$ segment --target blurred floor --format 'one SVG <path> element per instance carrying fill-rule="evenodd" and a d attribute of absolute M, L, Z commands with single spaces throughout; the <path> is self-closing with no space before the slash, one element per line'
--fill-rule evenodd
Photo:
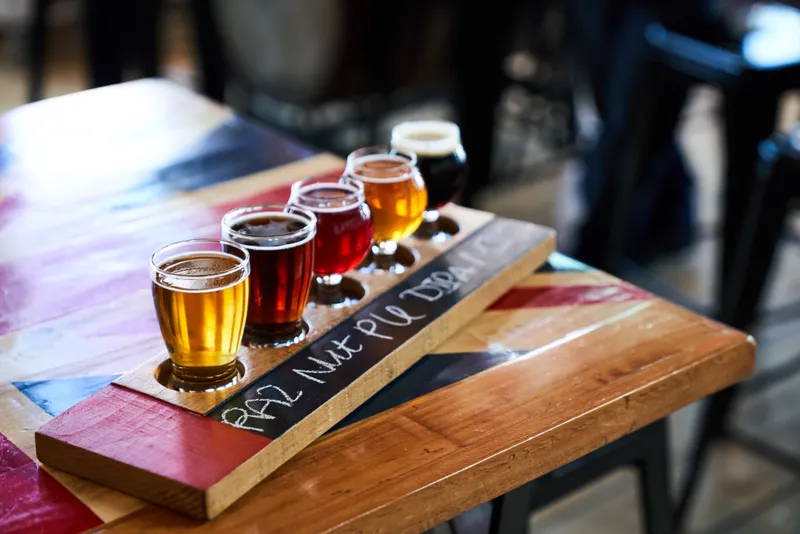
<path fill-rule="evenodd" d="M 690 523 L 692 533 L 770 534 L 800 532 L 800 482 L 776 466 L 736 445 L 717 446 Z M 685 253 L 659 261 L 649 269 L 657 276 L 681 288 L 701 304 L 710 304 L 714 269 L 715 239 L 721 176 L 721 127 L 713 112 L 720 103 L 719 93 L 709 88 L 697 88 L 692 96 L 678 135 L 690 166 L 697 178 L 702 238 Z M 617 533 L 640 532 L 634 474 L 622 470 L 534 515 L 537 534 Z M 480 207 L 508 216 L 563 227 L 564 214 L 574 212 L 576 204 L 570 200 L 581 167 L 577 160 L 556 160 L 508 179 L 480 199 Z M 738 410 L 737 425 L 765 437 L 800 455 L 800 376 L 748 400 Z M 83 89 L 86 79 L 79 32 L 74 24 L 67 24 L 51 30 L 44 92 L 49 98 Z M 189 29 L 182 8 L 171 5 L 164 19 L 165 39 L 164 76 L 191 87 L 194 73 Z M 794 321 L 771 324 L 754 333 L 759 341 L 759 372 L 794 357 L 800 344 L 800 315 Z M 800 299 L 800 250 L 795 239 L 782 250 L 778 271 L 769 293 L 768 308 L 780 307 Z M 4 39 L 0 48 L 0 112 L 25 103 L 26 73 L 13 44 Z M 676 479 L 681 475 L 698 406 L 689 407 L 670 418 Z M 526 144 L 507 131 L 500 132 L 498 152 L 507 158 L 507 143 Z M 783 123 L 796 119 L 797 98 L 789 100 Z M 793 227 L 800 229 L 800 218 Z"/>

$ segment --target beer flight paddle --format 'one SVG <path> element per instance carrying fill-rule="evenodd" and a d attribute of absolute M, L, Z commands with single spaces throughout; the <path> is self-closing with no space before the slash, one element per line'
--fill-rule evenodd
<path fill-rule="evenodd" d="M 391 146 L 369 147 L 351 153 L 343 176 L 318 176 L 297 181 L 283 174 L 269 183 L 270 188 L 294 182 L 288 203 L 237 207 L 221 218 L 221 239 L 197 239 L 165 246 L 154 254 L 150 263 L 154 305 L 167 349 L 38 430 L 37 453 L 42 462 L 196 517 L 213 518 L 289 458 L 329 429 L 543 263 L 554 248 L 553 230 L 449 204 L 463 178 L 465 159 L 455 124 L 425 121 L 396 127 Z M 202 473 L 184 466 L 205 465 Z M 111 439 L 125 447 L 107 446 Z"/>
<path fill-rule="evenodd" d="M 187 250 L 192 240 L 161 248 L 151 260 L 154 302 L 163 337 L 172 360 L 173 374 L 163 382 L 187 392 L 219 389 L 234 384 L 239 378 L 231 344 L 262 348 L 284 347 L 304 340 L 308 328 L 302 319 L 313 289 L 313 304 L 337 307 L 353 305 L 367 290 L 350 281 L 343 285 L 343 275 L 367 260 L 361 268 L 366 272 L 400 274 L 414 263 L 416 251 L 397 244 L 424 225 L 421 238 L 442 240 L 457 232 L 455 222 L 450 233 L 443 230 L 438 210 L 455 196 L 467 165 L 456 124 L 440 121 L 422 121 L 400 124 L 392 130 L 392 145 L 360 148 L 349 155 L 344 177 L 312 177 L 293 183 L 289 203 L 238 207 L 225 214 L 221 223 L 223 240 L 233 243 L 227 256 L 222 243 L 219 260 L 211 263 L 203 259 L 207 253 L 199 250 L 195 258 Z M 204 270 L 188 268 L 167 278 L 159 277 L 164 268 L 177 262 L 184 266 L 204 262 Z M 226 282 L 229 272 L 247 273 L 232 286 L 208 281 Z M 244 330 L 241 323 L 242 309 L 246 318 Z M 247 301 L 231 301 L 231 294 Z M 419 170 L 422 164 L 429 182 Z M 168 250 L 175 250 L 175 256 L 167 256 Z"/>

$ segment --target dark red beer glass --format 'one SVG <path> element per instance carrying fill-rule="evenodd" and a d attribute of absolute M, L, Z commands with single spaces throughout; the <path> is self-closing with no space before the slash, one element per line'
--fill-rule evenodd
<path fill-rule="evenodd" d="M 254 347 L 275 347 L 296 343 L 305 337 L 302 314 L 308 302 L 312 279 L 312 270 L 315 254 L 314 240 L 317 222 L 314 213 L 292 205 L 270 204 L 233 209 L 224 216 L 222 222 L 222 238 L 238 244 L 247 249 L 250 255 L 251 270 L 248 309 L 245 330 L 245 342 Z"/>
<path fill-rule="evenodd" d="M 313 213 L 317 219 L 317 233 L 315 239 L 315 256 L 313 268 L 317 283 L 312 291 L 312 301 L 318 304 L 338 307 L 351 305 L 363 295 L 363 290 L 359 291 L 358 282 L 342 277 L 344 273 L 353 269 L 363 261 L 369 251 L 373 231 L 370 210 L 365 201 L 363 183 L 342 177 L 323 176 L 308 178 L 293 184 L 290 203 Z"/>

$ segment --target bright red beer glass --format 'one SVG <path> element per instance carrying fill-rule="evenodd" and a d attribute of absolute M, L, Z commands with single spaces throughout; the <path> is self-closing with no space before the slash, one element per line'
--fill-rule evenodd
<path fill-rule="evenodd" d="M 366 203 L 363 184 L 356 180 L 351 180 L 344 177 L 324 176 L 307 178 L 293 184 L 290 203 L 313 213 L 317 219 L 317 233 L 315 239 L 315 256 L 313 268 L 317 284 L 313 289 L 312 300 L 318 304 L 338 307 L 351 305 L 360 298 L 362 292 L 352 292 L 347 289 L 357 287 L 358 282 L 344 279 L 343 274 L 359 265 L 369 252 L 373 229 L 369 208 Z"/>

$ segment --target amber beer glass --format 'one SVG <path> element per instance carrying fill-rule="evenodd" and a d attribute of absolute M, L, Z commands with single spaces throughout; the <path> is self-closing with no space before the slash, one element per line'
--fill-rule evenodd
<path fill-rule="evenodd" d="M 151 257 L 150 266 L 153 298 L 159 323 L 172 363 L 172 380 L 179 389 L 194 391 L 213 389 L 234 382 L 237 375 L 236 355 L 242 339 L 247 311 L 250 265 L 248 252 L 241 246 L 217 240 L 199 239 L 175 243 L 161 248 Z"/>
<path fill-rule="evenodd" d="M 246 343 L 254 347 L 276 347 L 295 343 L 305 338 L 302 315 L 309 299 L 315 250 L 314 245 L 317 220 L 313 213 L 295 206 L 279 204 L 270 204 L 237 208 L 227 213 L 222 220 L 222 238 L 235 242 L 247 249 L 250 255 L 251 271 L 249 302 L 245 332 Z"/>
<path fill-rule="evenodd" d="M 350 177 L 363 183 L 367 203 L 372 213 L 373 229 L 372 263 L 366 270 L 385 270 L 398 273 L 403 272 L 410 263 L 402 258 L 414 257 L 407 249 L 399 250 L 397 242 L 413 234 L 422 221 L 422 216 L 427 204 L 427 193 L 424 181 L 417 168 L 417 156 L 412 152 L 393 149 L 387 146 L 376 146 L 359 149 L 349 154 L 347 162 L 347 173 Z"/>
<path fill-rule="evenodd" d="M 343 274 L 359 265 L 369 252 L 373 230 L 370 211 L 366 203 L 363 183 L 336 175 L 307 178 L 293 184 L 290 203 L 313 212 L 317 219 L 317 233 L 315 238 L 314 273 L 316 278 L 311 297 L 316 304 L 340 307 L 354 304 L 364 292 L 359 283 L 352 279 L 344 279 Z M 359 292 L 349 291 L 353 288 L 360 288 Z"/>
<path fill-rule="evenodd" d="M 446 239 L 458 231 L 458 224 L 451 219 L 440 217 L 439 209 L 452 200 L 463 185 L 467 175 L 467 161 L 465 152 L 461 144 L 459 127 L 454 123 L 447 121 L 422 120 L 405 122 L 392 128 L 391 143 L 393 149 L 412 151 L 417 155 L 418 160 L 417 164 L 425 182 L 428 194 L 427 208 L 423 216 L 423 221 L 415 235 L 420 238 L 441 241 Z"/>

